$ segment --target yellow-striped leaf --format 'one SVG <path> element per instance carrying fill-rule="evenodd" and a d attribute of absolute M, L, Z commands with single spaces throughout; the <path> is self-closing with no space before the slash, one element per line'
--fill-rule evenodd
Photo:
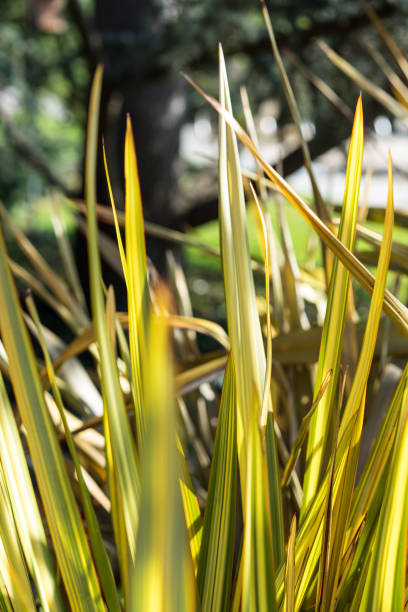
<path fill-rule="evenodd" d="M 212 462 L 211 473 L 204 519 L 204 528 L 197 577 L 197 583 L 203 612 L 221 612 L 228 609 L 232 577 L 232 566 L 234 550 L 235 517 L 236 507 L 237 473 L 236 438 L 236 400 L 233 364 L 231 358 L 227 363 L 219 412 L 217 430 Z"/>
<path fill-rule="evenodd" d="M 112 569 L 102 538 L 101 532 L 88 490 L 85 481 L 75 444 L 69 427 L 60 393 L 56 383 L 55 375 L 50 357 L 42 330 L 38 313 L 33 300 L 30 295 L 26 301 L 29 312 L 38 330 L 39 341 L 44 355 L 46 367 L 51 387 L 64 429 L 65 436 L 70 453 L 74 464 L 80 491 L 81 499 L 89 533 L 89 538 L 92 548 L 96 567 L 109 611 L 116 612 L 120 612 L 121 608 Z"/>
<path fill-rule="evenodd" d="M 85 193 L 87 206 L 88 252 L 92 313 L 98 346 L 104 406 L 104 425 L 106 444 L 109 491 L 111 496 L 113 524 L 119 553 L 119 560 L 125 597 L 128 596 L 130 570 L 134 565 L 136 553 L 136 537 L 138 521 L 139 478 L 135 446 L 122 394 L 114 352 L 109 335 L 101 282 L 101 266 L 98 248 L 96 206 L 96 161 L 97 157 L 99 105 L 102 82 L 102 67 L 98 66 L 92 85 L 87 135 L 85 178 Z"/>
<path fill-rule="evenodd" d="M 236 373 L 238 454 L 242 487 L 246 490 L 246 469 L 247 433 L 253 398 L 253 388 L 261 398 L 265 382 L 266 362 L 260 325 L 255 300 L 255 295 L 248 244 L 245 213 L 245 205 L 237 143 L 234 131 L 221 114 L 219 120 L 219 206 L 220 236 L 223 272 L 228 327 L 232 356 Z M 276 522 L 273 526 L 274 552 L 278 562 L 284 555 L 282 510 L 274 431 L 272 426 L 270 440 L 270 460 L 271 512 Z M 221 108 L 230 113 L 231 107 L 224 57 L 220 46 L 219 53 L 219 91 Z"/>
<path fill-rule="evenodd" d="M 364 611 L 376 609 L 386 611 L 403 610 L 406 599 L 406 542 L 408 511 L 408 473 L 407 469 L 408 453 L 408 387 L 406 382 L 397 429 L 392 456 L 388 466 L 388 474 L 387 483 L 382 500 L 382 507 L 376 526 L 376 531 L 369 569 L 362 600 L 359 609 Z"/>
<path fill-rule="evenodd" d="M 143 438 L 142 381 L 142 361 L 144 357 L 145 345 L 145 329 L 149 306 L 149 293 L 147 277 L 147 272 L 142 204 L 133 134 L 129 116 L 127 120 L 125 142 L 125 223 L 128 296 L 129 332 L 129 342 L 132 370 L 133 391 L 135 410 L 136 429 L 139 443 L 141 445 Z"/>
<path fill-rule="evenodd" d="M 247 476 L 244 497 L 245 508 L 244 513 L 244 523 L 243 546 L 241 561 L 243 570 L 242 581 L 242 612 L 250 612 L 256 610 L 260 612 L 272 611 L 276 609 L 274 574 L 274 564 L 269 506 L 268 486 L 266 458 L 258 422 L 259 405 L 260 401 L 254 389 L 254 399 L 249 423 L 247 461 Z"/>
<path fill-rule="evenodd" d="M 336 602 L 337 582 L 339 577 L 340 565 L 338 561 L 343 553 L 355 479 L 364 413 L 364 406 L 367 382 L 371 366 L 381 312 L 391 250 L 393 223 L 393 195 L 391 158 L 389 158 L 388 178 L 389 184 L 388 198 L 385 218 L 383 243 L 381 247 L 374 290 L 372 298 L 362 347 L 356 371 L 344 412 L 339 432 L 339 443 L 336 455 L 336 463 L 335 494 L 332 513 L 332 537 L 329 552 L 329 562 L 326 580 L 326 598 L 322 603 L 322 608 L 331 612 L 334 608 Z"/>
<path fill-rule="evenodd" d="M 39 599 L 45 612 L 59 612 L 63 610 L 62 598 L 55 580 L 55 570 L 48 547 L 45 533 L 33 488 L 23 448 L 3 380 L 0 373 L 0 459 L 16 524 L 27 565 L 36 586 Z"/>
<path fill-rule="evenodd" d="M 0 464 L 0 573 L 1 577 L 4 582 L 10 602 L 15 610 L 23 610 L 29 612 L 35 612 L 36 608 L 33 597 L 30 581 L 25 562 L 13 514 L 13 510 L 7 488 L 2 467 Z"/>
<path fill-rule="evenodd" d="M 295 557 L 296 535 L 296 530 L 297 526 L 296 515 L 294 515 L 291 523 L 288 543 L 287 548 L 286 568 L 285 575 L 285 612 L 295 612 Z"/>
<path fill-rule="evenodd" d="M 321 400 L 311 420 L 306 457 L 306 466 L 303 489 L 302 513 L 314 497 L 321 480 L 322 475 L 327 467 L 333 432 L 332 406 L 337 387 L 346 313 L 346 307 L 350 281 L 350 273 L 339 260 L 335 259 L 329 288 L 326 313 L 322 334 L 315 386 L 315 397 L 317 396 L 327 371 L 332 370 L 333 375 L 324 396 Z M 360 96 L 357 104 L 347 163 L 346 181 L 340 228 L 338 238 L 349 250 L 353 250 L 355 238 L 363 153 L 363 125 L 362 104 Z"/>
<path fill-rule="evenodd" d="M 190 546 L 190 550 L 195 574 L 197 573 L 203 533 L 203 526 L 201 513 L 198 501 L 191 478 L 187 462 L 179 440 L 177 440 L 179 450 L 180 468 L 180 487 Z"/>
<path fill-rule="evenodd" d="M 56 436 L 45 402 L 32 346 L 22 318 L 16 290 L 7 263 L 7 255 L 3 237 L 0 233 L 0 330 L 9 360 L 10 375 L 18 407 L 27 435 L 27 439 L 58 563 L 71 606 L 76 610 L 103 610 L 104 608 L 98 582 L 79 513 L 70 484 Z"/>
<path fill-rule="evenodd" d="M 195 587 L 193 566 L 188 545 L 187 532 L 179 484 L 180 473 L 176 431 L 176 417 L 168 331 L 165 317 L 152 315 L 148 339 L 148 349 L 144 366 L 144 389 L 145 435 L 141 451 L 141 494 L 139 527 L 137 541 L 137 553 L 134 570 L 132 574 L 131 597 L 127 610 L 151 610 L 167 612 L 189 612 L 195 609 Z M 156 383 L 160 372 L 160 384 Z"/>

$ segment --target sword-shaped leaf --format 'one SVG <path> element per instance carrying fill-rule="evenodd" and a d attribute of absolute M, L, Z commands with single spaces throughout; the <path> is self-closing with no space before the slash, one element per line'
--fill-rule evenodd
<path fill-rule="evenodd" d="M 231 350 L 236 374 L 238 454 L 242 489 L 246 490 L 246 465 L 247 435 L 254 390 L 261 398 L 264 386 L 266 367 L 266 362 L 259 319 L 257 311 L 246 227 L 245 205 L 236 137 L 234 131 L 221 114 L 219 120 L 219 204 L 220 236 L 226 307 Z M 270 475 L 271 493 L 271 513 L 276 519 L 272 529 L 275 557 L 280 562 L 284 553 L 283 538 L 282 507 L 273 426 L 271 432 L 271 462 L 272 470 Z M 219 53 L 219 84 L 220 106 L 229 113 L 232 111 L 224 59 L 220 46 Z"/>
<path fill-rule="evenodd" d="M 339 560 L 343 554 L 357 466 L 364 412 L 366 387 L 374 351 L 388 271 L 391 250 L 393 223 L 393 195 L 391 158 L 389 158 L 388 178 L 389 184 L 388 198 L 385 218 L 383 243 L 381 247 L 374 290 L 370 306 L 366 329 L 357 367 L 341 423 L 339 434 L 339 442 L 336 455 L 336 470 L 335 487 L 332 514 L 332 535 L 329 553 L 329 563 L 326 578 L 326 596 L 322 603 L 322 609 L 332 611 L 335 607 L 340 565 Z"/>
<path fill-rule="evenodd" d="M 83 509 L 88 527 L 89 540 L 92 548 L 96 569 L 97 569 L 108 608 L 112 612 L 120 612 L 121 608 L 111 565 L 103 541 L 100 529 L 92 503 L 90 495 L 86 485 L 80 462 L 73 438 L 67 420 L 61 396 L 56 381 L 51 359 L 47 347 L 38 313 L 34 301 L 30 295 L 26 301 L 27 307 L 38 331 L 39 340 L 44 357 L 47 371 L 53 394 L 61 418 L 68 447 L 74 464 L 80 492 Z"/>
<path fill-rule="evenodd" d="M 364 347 L 365 359 L 360 358 L 358 371 L 354 379 L 352 388 L 339 431 L 334 484 L 334 500 L 336 505 L 341 496 L 340 489 L 345 487 L 345 493 L 342 498 L 344 503 L 340 508 L 341 516 L 336 518 L 333 514 L 332 523 L 333 534 L 332 539 L 345 537 L 347 526 L 346 514 L 348 515 L 352 491 L 351 480 L 354 484 L 355 472 L 354 463 L 355 457 L 348 458 L 351 435 L 358 446 L 360 422 L 356 420 L 356 414 L 361 421 L 361 412 L 362 390 L 364 391 L 375 343 L 380 312 L 383 304 L 381 291 L 385 286 L 386 273 L 388 264 L 386 258 L 391 244 L 392 216 L 392 171 L 390 162 L 389 171 L 389 199 L 387 203 L 387 230 L 376 282 L 376 299 L 372 299 L 370 323 L 366 327 Z M 315 569 L 320 557 L 322 537 L 323 509 L 326 497 L 328 484 L 328 473 L 326 472 L 321 485 L 318 489 L 314 499 L 307 509 L 298 533 L 296 545 L 296 572 L 297 580 L 296 607 L 301 605 L 315 578 Z M 277 573 L 276 588 L 278 604 L 283 601 L 284 589 L 284 569 L 281 565 Z M 347 547 L 347 543 L 343 541 L 344 547 L 333 558 L 333 563 L 338 563 L 340 557 Z M 347 460 L 350 474 L 344 470 Z M 340 512 L 337 504 L 334 512 Z M 331 587 L 327 591 L 334 594 Z M 347 482 L 343 482 L 346 474 Z M 360 396 L 360 405 L 357 404 Z M 332 580 L 331 585 L 337 580 Z M 359 427 L 353 427 L 356 423 Z"/>
<path fill-rule="evenodd" d="M 218 421 L 204 521 L 204 528 L 197 577 L 198 588 L 203 612 L 221 612 L 228 608 L 232 579 L 232 566 L 234 551 L 234 543 L 237 479 L 236 432 L 236 397 L 233 365 L 231 357 L 227 363 L 219 412 Z"/>
<path fill-rule="evenodd" d="M 376 531 L 365 588 L 359 609 L 364 611 L 375 609 L 388 611 L 403 609 L 405 604 L 406 578 L 406 540 L 408 513 L 408 473 L 407 469 L 408 453 L 408 389 L 406 381 L 391 459 L 388 465 L 388 476 L 383 498 L 382 508 L 376 526 Z"/>
<path fill-rule="evenodd" d="M 295 612 L 295 557 L 296 535 L 296 528 L 297 526 L 296 515 L 294 515 L 291 523 L 287 551 L 285 575 L 285 612 Z"/>
<path fill-rule="evenodd" d="M 28 567 L 37 589 L 39 599 L 45 612 L 59 612 L 63 610 L 62 598 L 55 580 L 55 569 L 53 565 L 44 530 L 25 456 L 15 420 L 6 391 L 3 379 L 0 373 L 0 459 L 19 537 Z"/>
<path fill-rule="evenodd" d="M 139 480 L 135 446 L 122 394 L 114 352 L 109 333 L 101 282 L 101 265 L 98 249 L 96 203 L 96 161 L 97 157 L 99 105 L 102 82 L 102 69 L 100 65 L 96 71 L 92 85 L 87 133 L 87 141 L 85 179 L 85 191 L 87 207 L 88 251 L 92 314 L 99 352 L 101 379 L 104 403 L 104 423 L 106 446 L 108 479 L 112 505 L 112 517 L 118 549 L 125 599 L 128 594 L 130 568 L 134 565 L 136 549 L 136 536 L 138 520 Z"/>
<path fill-rule="evenodd" d="M 26 430 L 27 440 L 58 563 L 71 606 L 74 610 L 104 610 L 100 589 L 80 516 L 65 467 L 53 425 L 46 406 L 32 346 L 24 324 L 15 286 L 7 262 L 7 254 L 2 234 L 0 234 L 0 330 L 9 361 L 10 376 L 22 421 Z"/>
<path fill-rule="evenodd" d="M 13 510 L 3 472 L 2 466 L 0 464 L 0 575 L 14 610 L 23 610 L 29 612 L 35 612 L 36 608 L 28 574 L 13 514 Z"/>
<path fill-rule="evenodd" d="M 149 302 L 146 257 L 141 194 L 140 189 L 137 162 L 132 128 L 129 116 L 127 120 L 125 142 L 125 219 L 126 251 L 129 327 L 129 342 L 132 370 L 133 392 L 135 411 L 136 428 L 139 445 L 143 439 L 142 380 L 142 361 L 144 357 L 145 345 L 145 330 L 149 306 Z"/>
<path fill-rule="evenodd" d="M 311 420 L 306 457 L 306 466 L 303 489 L 302 516 L 305 509 L 314 497 L 328 463 L 333 432 L 333 413 L 332 408 L 338 380 L 347 302 L 350 280 L 350 274 L 347 268 L 336 258 L 334 262 L 329 288 L 327 306 L 320 347 L 320 351 L 315 386 L 315 398 L 323 382 L 323 378 L 330 369 L 333 373 L 325 394 L 322 398 Z M 348 156 L 344 198 L 338 238 L 351 252 L 354 248 L 363 154 L 363 124 L 362 103 L 360 97 L 357 104 Z"/>
<path fill-rule="evenodd" d="M 265 447 L 261 435 L 261 431 L 258 424 L 258 417 L 260 400 L 254 388 L 254 399 L 248 427 L 247 476 L 244 497 L 245 508 L 244 513 L 244 523 L 243 546 L 241 561 L 242 567 L 242 612 L 251 612 L 255 609 L 259 612 L 274 611 L 276 607 L 275 584 L 273 578 L 275 574 L 274 567 L 271 526 L 269 509 L 268 480 Z"/>
<path fill-rule="evenodd" d="M 137 554 L 132 574 L 131 597 L 128 610 L 151 610 L 167 612 L 189 612 L 196 607 L 194 573 L 190 552 L 179 484 L 180 472 L 180 460 L 177 445 L 176 416 L 174 397 L 174 384 L 171 363 L 168 329 L 165 317 L 152 315 L 148 339 L 146 359 L 144 363 L 144 386 L 145 434 L 141 452 L 141 494 L 139 527 L 137 541 Z"/>

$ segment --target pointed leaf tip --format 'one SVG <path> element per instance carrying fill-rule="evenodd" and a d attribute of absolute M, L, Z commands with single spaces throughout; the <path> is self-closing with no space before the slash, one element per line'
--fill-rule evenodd
<path fill-rule="evenodd" d="M 218 49 L 219 61 L 224 61 L 224 57 L 223 50 L 221 42 L 219 42 L 218 45 Z"/>

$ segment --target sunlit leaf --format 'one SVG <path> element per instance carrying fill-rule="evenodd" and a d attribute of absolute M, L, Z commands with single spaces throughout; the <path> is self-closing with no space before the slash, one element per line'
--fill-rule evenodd
<path fill-rule="evenodd" d="M 271 527 L 268 503 L 269 505 L 266 459 L 263 447 L 258 423 L 259 401 L 254 393 L 254 400 L 249 424 L 247 462 L 247 477 L 244 501 L 245 505 L 243 545 L 241 563 L 243 567 L 242 610 L 248 612 L 255 610 L 262 612 L 276 609 L 275 590 L 274 580 L 270 580 L 274 575 L 274 565 Z"/>
<path fill-rule="evenodd" d="M 388 479 L 384 493 L 382 506 L 376 527 L 376 534 L 362 600 L 359 606 L 361 610 L 381 609 L 390 611 L 404 608 L 406 597 L 406 546 L 408 495 L 408 473 L 406 468 L 408 457 L 408 388 L 405 386 L 391 460 L 388 469 Z"/>
<path fill-rule="evenodd" d="M 86 484 L 73 438 L 69 427 L 60 393 L 56 383 L 55 375 L 42 330 L 38 314 L 33 300 L 30 295 L 26 301 L 30 313 L 38 329 L 40 343 L 44 356 L 48 375 L 53 393 L 60 415 L 63 425 L 66 439 L 71 456 L 74 464 L 79 486 L 83 508 L 87 523 L 89 532 L 89 537 L 93 552 L 96 568 L 98 572 L 102 587 L 109 610 L 116 611 L 120 611 L 120 605 L 112 569 L 102 538 L 100 529 Z"/>
<path fill-rule="evenodd" d="M 321 477 L 327 466 L 333 432 L 332 406 L 337 385 L 343 341 L 343 334 L 346 317 L 346 307 L 349 289 L 350 273 L 337 258 L 334 262 L 329 288 L 325 320 L 322 332 L 317 373 L 315 383 L 315 395 L 317 395 L 327 371 L 332 369 L 333 375 L 326 393 L 320 402 L 311 420 L 306 459 L 306 466 L 303 491 L 302 513 L 313 498 L 321 481 Z M 347 163 L 346 182 L 340 227 L 338 237 L 348 249 L 353 250 L 355 238 L 363 153 L 363 125 L 362 104 L 360 96 L 357 104 Z"/>
<path fill-rule="evenodd" d="M 137 554 L 132 575 L 130 610 L 152 610 L 167 612 L 189 612 L 195 609 L 195 588 L 193 566 L 187 541 L 187 533 L 179 485 L 179 462 L 176 438 L 176 417 L 167 324 L 164 317 L 153 315 L 149 331 L 147 358 L 144 376 L 145 435 L 142 448 L 141 465 L 141 486 L 140 521 L 137 542 Z M 160 372 L 160 385 L 157 384 L 157 372 Z"/>
<path fill-rule="evenodd" d="M 204 529 L 197 578 L 198 588 L 203 612 L 219 612 L 228 609 L 229 598 L 232 580 L 232 568 L 234 549 L 235 515 L 236 509 L 237 473 L 236 438 L 236 401 L 233 365 L 231 358 L 227 364 L 219 413 L 217 431 L 212 462 L 211 474 L 205 513 L 204 518 Z"/>
<path fill-rule="evenodd" d="M 101 281 L 101 266 L 98 248 L 96 210 L 96 169 L 99 104 L 102 84 L 102 68 L 98 67 L 94 79 L 91 94 L 87 139 L 85 180 L 85 192 L 87 205 L 88 249 L 92 313 L 100 357 L 100 367 L 104 406 L 104 425 L 107 450 L 107 464 L 109 488 L 112 504 L 113 523 L 119 551 L 119 559 L 125 596 L 129 593 L 129 573 L 135 562 L 136 552 L 136 537 L 138 521 L 139 478 L 135 446 L 122 394 L 113 348 L 110 340 L 106 317 Z"/>
<path fill-rule="evenodd" d="M 239 460 L 241 481 L 244 491 L 246 486 L 246 457 L 248 424 L 253 400 L 253 388 L 261 396 L 265 380 L 266 362 L 255 298 L 254 285 L 252 276 L 245 216 L 245 205 L 236 137 L 230 125 L 220 115 L 219 120 L 219 206 L 220 236 L 225 296 L 229 335 L 233 362 L 236 371 L 238 456 Z M 273 428 L 272 429 L 270 463 L 271 511 L 276 521 L 272 530 L 275 556 L 278 562 L 283 556 L 283 533 L 282 512 L 276 450 Z M 219 53 L 219 86 L 221 107 L 228 112 L 232 111 L 224 59 L 220 46 Z"/>
<path fill-rule="evenodd" d="M 0 236 L 0 282 L 2 289 L 0 293 L 0 327 L 3 340 L 9 360 L 10 374 L 19 411 L 27 433 L 27 438 L 40 492 L 53 542 L 58 564 L 72 608 L 79 610 L 90 608 L 104 610 L 99 586 L 77 506 L 71 488 L 53 426 L 45 402 L 33 350 L 22 317 L 15 287 L 7 263 L 7 257 L 3 237 Z"/>
<path fill-rule="evenodd" d="M 287 548 L 285 579 L 285 612 L 295 612 L 295 557 L 296 533 L 296 528 L 297 526 L 296 515 L 294 515 L 291 523 L 288 543 Z"/>
<path fill-rule="evenodd" d="M 327 583 L 327 598 L 322 604 L 324 609 L 333 610 L 335 605 L 336 597 L 336 590 L 340 567 L 338 560 L 344 549 L 345 539 L 355 480 L 364 413 L 364 404 L 366 392 L 366 387 L 374 351 L 387 275 L 391 250 L 393 223 L 393 192 L 391 159 L 389 159 L 389 170 L 388 175 L 389 187 L 385 221 L 383 243 L 381 247 L 376 279 L 365 333 L 357 367 L 347 402 L 345 407 L 339 432 L 339 441 L 336 457 L 336 472 L 335 495 L 332 513 L 332 539 L 330 544 Z"/>
<path fill-rule="evenodd" d="M 142 380 L 142 361 L 145 349 L 145 328 L 149 305 L 143 214 L 136 155 L 130 117 L 128 116 L 127 120 L 125 142 L 125 211 L 126 253 L 128 288 L 129 338 L 130 353 L 132 369 L 133 392 L 135 407 L 136 430 L 140 445 L 143 439 Z"/>
<path fill-rule="evenodd" d="M 62 598 L 59 589 L 55 583 L 55 569 L 53 565 L 51 553 L 47 545 L 46 537 L 37 504 L 23 448 L 1 374 L 0 375 L 0 459 L 10 501 L 19 537 L 28 567 L 37 588 L 39 598 L 44 609 L 50 612 L 63 610 Z"/>
<path fill-rule="evenodd" d="M 13 515 L 13 511 L 6 484 L 2 467 L 0 467 L 0 574 L 5 584 L 6 591 L 15 610 L 24 610 L 28 612 L 35 612 L 36 608 L 34 601 L 29 579 Z"/>

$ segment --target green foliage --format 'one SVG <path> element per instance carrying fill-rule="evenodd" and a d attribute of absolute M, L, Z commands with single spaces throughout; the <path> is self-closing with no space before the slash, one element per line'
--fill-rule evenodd
<path fill-rule="evenodd" d="M 68 28 L 57 35 L 51 35 L 37 30 L 25 3 L 5 1 L 2 5 L 0 25 L 0 89 L 1 93 L 0 108 L 0 158 L 3 170 L 0 179 L 0 187 L 4 204 L 8 207 L 38 198 L 48 186 L 47 178 L 38 167 L 38 162 L 42 162 L 49 171 L 50 176 L 58 177 L 61 185 L 72 193 L 81 187 L 81 173 L 78 161 L 83 149 L 83 132 L 86 119 L 86 105 L 89 70 L 85 60 L 80 53 L 80 38 L 75 28 Z M 63 177 L 60 168 L 64 168 Z"/>

